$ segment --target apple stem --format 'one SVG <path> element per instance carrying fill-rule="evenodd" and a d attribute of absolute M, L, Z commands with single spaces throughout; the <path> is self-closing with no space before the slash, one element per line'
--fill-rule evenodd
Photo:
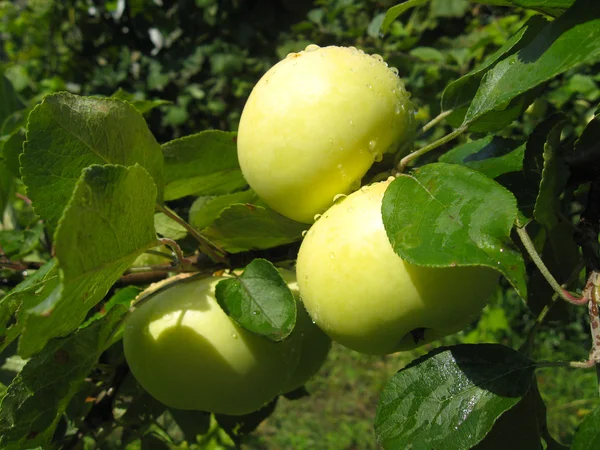
<path fill-rule="evenodd" d="M 516 230 L 528 254 L 543 276 L 560 298 L 572 304 L 579 305 L 587 304 L 589 299 L 585 296 L 581 297 L 575 297 L 561 286 L 552 275 L 537 252 L 534 245 L 524 227 L 518 227 L 517 225 Z"/>
<path fill-rule="evenodd" d="M 419 133 L 419 135 L 421 135 L 425 133 L 436 125 L 452 113 L 455 110 L 448 110 L 442 112 L 437 116 L 425 125 L 422 128 Z"/>
<path fill-rule="evenodd" d="M 406 167 L 410 162 L 419 157 L 454 139 L 463 133 L 467 130 L 467 126 L 463 126 L 456 129 L 452 132 L 447 135 L 420 149 L 413 152 L 402 158 L 398 167 L 398 171 L 401 173 L 405 172 Z"/>
<path fill-rule="evenodd" d="M 168 208 L 161 205 L 157 204 L 155 208 L 185 228 L 188 233 L 199 243 L 200 251 L 208 256 L 215 261 L 221 263 L 228 265 L 227 253 L 217 245 L 201 234 L 192 227 L 184 220 Z"/>

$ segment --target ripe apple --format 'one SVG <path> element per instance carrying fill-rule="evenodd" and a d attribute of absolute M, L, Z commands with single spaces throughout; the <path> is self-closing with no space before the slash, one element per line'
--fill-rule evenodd
<path fill-rule="evenodd" d="M 300 293 L 307 310 L 317 325 L 335 341 L 357 351 L 370 354 L 387 354 L 416 347 L 460 330 L 476 317 L 485 304 L 498 279 L 497 271 L 486 267 L 468 267 L 434 268 L 411 265 L 400 258 L 393 250 L 385 232 L 381 215 L 382 198 L 390 181 L 384 181 L 360 189 L 334 205 L 312 226 L 301 245 L 297 262 L 297 274 Z"/>
<path fill-rule="evenodd" d="M 123 336 L 125 356 L 132 372 L 143 388 L 164 404 L 173 408 L 202 410 L 232 415 L 241 415 L 257 410 L 276 396 L 300 386 L 317 371 L 325 359 L 331 342 L 312 322 L 306 312 L 302 315 L 300 302 L 296 328 L 288 339 L 280 343 L 272 343 L 243 329 L 227 316 L 215 299 L 215 285 L 225 277 L 187 278 L 161 287 L 127 318 Z M 282 274 L 287 281 L 294 282 L 294 273 Z"/>
<path fill-rule="evenodd" d="M 359 187 L 361 179 L 374 162 L 382 158 L 383 153 L 394 151 L 413 135 L 413 108 L 406 90 L 395 69 L 388 68 L 379 55 L 369 55 L 352 47 L 320 47 L 311 44 L 302 52 L 292 53 L 269 70 L 255 86 L 245 106 L 241 117 L 237 142 L 239 161 L 244 177 L 259 197 L 280 214 L 301 222 L 312 223 L 315 215 L 326 210 L 337 194 L 346 194 Z"/>

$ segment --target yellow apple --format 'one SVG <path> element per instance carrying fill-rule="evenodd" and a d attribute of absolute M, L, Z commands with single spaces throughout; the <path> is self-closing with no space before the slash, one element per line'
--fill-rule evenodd
<path fill-rule="evenodd" d="M 215 286 L 223 277 L 185 279 L 167 286 L 157 292 L 130 315 L 126 323 L 123 336 L 125 357 L 133 374 L 144 389 L 164 404 L 173 408 L 200 410 L 233 415 L 242 415 L 259 409 L 280 393 L 298 365 L 299 356 L 291 339 L 278 343 L 273 343 L 240 327 L 222 310 L 215 298 Z"/>
<path fill-rule="evenodd" d="M 244 177 L 259 197 L 280 214 L 301 222 L 312 223 L 315 215 L 324 211 L 331 205 L 336 195 L 348 193 L 358 188 L 362 178 L 374 162 L 382 158 L 383 153 L 395 151 L 402 142 L 411 138 L 413 133 L 413 108 L 406 90 L 395 69 L 390 69 L 379 55 L 369 55 L 352 47 L 320 47 L 310 44 L 303 52 L 292 53 L 269 70 L 255 86 L 244 108 L 240 121 L 238 137 L 238 158 Z"/>
<path fill-rule="evenodd" d="M 300 293 L 307 310 L 317 325 L 335 341 L 357 351 L 370 354 L 386 354 L 413 348 L 462 329 L 479 314 L 497 282 L 498 274 L 493 269 L 478 266 L 469 267 L 433 268 L 415 266 L 403 261 L 393 250 L 386 235 L 381 216 L 381 202 L 389 180 L 364 187 L 334 205 L 312 226 L 301 245 L 297 262 L 297 274 Z"/>

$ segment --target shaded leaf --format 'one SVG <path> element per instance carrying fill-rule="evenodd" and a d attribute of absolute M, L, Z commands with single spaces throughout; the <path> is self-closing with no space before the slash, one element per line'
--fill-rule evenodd
<path fill-rule="evenodd" d="M 52 340 L 44 350 L 29 361 L 18 375 L 13 379 L 2 402 L 0 413 L 0 447 L 5 450 L 18 450 L 40 446 L 47 449 L 55 428 L 70 400 L 84 383 L 84 379 L 97 361 L 101 354 L 112 343 L 112 336 L 122 316 L 127 310 L 119 307 L 102 320 L 87 328 L 78 331 L 68 338 Z"/>
<path fill-rule="evenodd" d="M 148 171 L 158 187 L 157 202 L 162 199 L 163 173 L 163 159 L 160 147 L 150 132 L 143 118 L 130 104 L 115 99 L 80 97 L 65 92 L 48 96 L 30 113 L 27 131 L 27 139 L 21 159 L 23 180 L 36 211 L 54 231 L 71 196 L 83 169 L 94 164 L 119 164 L 127 166 L 138 163 Z"/>
<path fill-rule="evenodd" d="M 15 177 L 20 177 L 20 169 L 19 156 L 23 151 L 23 144 L 25 140 L 25 131 L 17 130 L 9 136 L 2 147 L 2 156 L 7 167 Z"/>
<path fill-rule="evenodd" d="M 189 217 L 190 224 L 196 229 L 200 230 L 209 226 L 219 215 L 224 209 L 234 204 L 238 204 L 247 203 L 252 204 L 257 202 L 258 198 L 253 190 L 248 190 L 220 196 L 201 196 L 196 199 L 190 208 Z"/>
<path fill-rule="evenodd" d="M 14 188 L 14 176 L 7 166 L 4 160 L 0 159 L 0 224 L 3 219 L 4 212 L 8 204 L 13 192 Z"/>
<path fill-rule="evenodd" d="M 29 310 L 25 328 L 19 342 L 19 354 L 27 356 L 39 351 L 49 339 L 67 334 L 81 324 L 90 308 L 100 301 L 122 274 L 144 250 L 156 245 L 153 220 L 156 191 L 155 183 L 145 169 L 137 165 L 127 168 L 120 166 L 92 166 L 84 170 L 56 232 L 55 251 L 60 267 L 60 285 L 34 309 Z"/>
<path fill-rule="evenodd" d="M 508 6 L 530 9 L 554 16 L 558 16 L 573 4 L 575 0 L 471 0 L 478 3 L 491 5 Z"/>
<path fill-rule="evenodd" d="M 458 146 L 443 155 L 439 158 L 440 162 L 464 165 L 482 173 L 491 178 L 495 178 L 505 173 L 516 171 L 520 171 L 522 167 L 525 148 L 525 144 L 521 141 L 491 135 L 484 138 L 472 141 Z"/>
<path fill-rule="evenodd" d="M 3 72 L 0 72 L 0 128 L 5 120 L 14 112 L 23 109 L 25 106 L 16 93 L 12 84 L 4 74 Z"/>
<path fill-rule="evenodd" d="M 600 406 L 597 406 L 591 413 L 587 414 L 585 418 L 579 426 L 574 436 L 573 441 L 571 446 L 571 450 L 594 450 L 600 448 L 600 428 L 598 425 L 600 422 Z"/>
<path fill-rule="evenodd" d="M 497 109 L 502 109 L 515 97 L 582 63 L 591 63 L 600 59 L 600 9 L 596 7 L 596 0 L 576 0 L 573 6 L 556 20 L 550 23 L 525 47 L 504 59 L 485 75 L 477 92 L 466 114 L 463 125 L 468 125 L 488 112 Z M 572 42 L 578 42 L 575 47 Z"/>
<path fill-rule="evenodd" d="M 575 143 L 573 154 L 565 155 L 568 165 L 572 170 L 574 179 L 579 182 L 591 181 L 600 175 L 600 115 L 596 115 L 586 126 Z"/>
<path fill-rule="evenodd" d="M 495 344 L 482 344 L 472 345 L 464 344 L 447 348 L 440 348 L 417 360 L 398 372 L 386 385 L 379 400 L 375 422 L 375 430 L 378 441 L 385 448 L 391 450 L 412 448 L 458 450 L 470 448 L 484 438 L 499 417 L 518 403 L 529 389 L 533 379 L 534 363 L 523 355 L 509 348 Z"/>
<path fill-rule="evenodd" d="M 302 232 L 307 229 L 308 225 L 293 221 L 269 209 L 258 206 L 235 204 L 222 211 L 218 218 L 208 227 L 203 230 L 202 234 L 216 243 L 227 252 L 235 253 L 255 249 L 266 249 L 286 244 L 300 240 L 302 236 Z"/>
<path fill-rule="evenodd" d="M 188 233 L 186 229 L 179 223 L 169 217 L 163 213 L 156 213 L 154 216 L 154 222 L 155 228 L 157 233 L 163 237 L 175 240 L 183 239 Z"/>
<path fill-rule="evenodd" d="M 389 239 L 396 253 L 403 259 L 415 265 L 438 267 L 483 265 L 497 270 L 506 277 L 522 297 L 526 298 L 525 268 L 522 256 L 510 239 L 510 233 L 517 214 L 516 201 L 512 194 L 493 180 L 476 171 L 460 165 L 433 162 L 414 171 L 412 176 L 402 175 L 390 184 L 384 196 L 382 207 L 383 222 Z"/>
<path fill-rule="evenodd" d="M 215 292 L 217 301 L 223 310 L 237 323 L 247 330 L 275 342 L 283 341 L 292 331 L 296 321 L 296 301 L 291 291 L 277 269 L 269 261 L 262 259 L 254 259 L 239 277 L 223 280 L 218 283 Z"/>
<path fill-rule="evenodd" d="M 237 157 L 237 150 L 235 133 L 214 130 L 211 130 L 177 139 L 166 143 L 162 145 L 165 161 L 165 200 L 172 200 L 189 195 L 211 195 L 226 194 L 241 189 L 247 185 L 241 173 Z"/>
<path fill-rule="evenodd" d="M 0 230 L 0 246 L 5 254 L 9 259 L 18 260 L 27 255 L 36 248 L 43 233 L 43 226 L 40 224 L 36 224 L 32 229 L 20 230 Z"/>

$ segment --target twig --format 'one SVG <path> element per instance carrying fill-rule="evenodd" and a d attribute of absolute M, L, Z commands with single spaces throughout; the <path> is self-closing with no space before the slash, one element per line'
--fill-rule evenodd
<path fill-rule="evenodd" d="M 543 262 L 536 250 L 534 245 L 524 227 L 518 227 L 517 225 L 516 230 L 527 252 L 532 260 L 546 280 L 557 294 L 563 299 L 568 302 L 577 305 L 582 305 L 586 304 L 588 300 L 585 297 L 579 298 L 572 295 L 563 288 L 559 284 L 549 271 Z"/>
<path fill-rule="evenodd" d="M 430 129 L 436 125 L 452 113 L 455 110 L 448 110 L 441 113 L 425 125 L 422 128 L 419 133 L 421 135 L 425 133 Z"/>
<path fill-rule="evenodd" d="M 168 246 L 173 250 L 180 265 L 184 265 L 185 261 L 185 259 L 181 249 L 177 243 L 177 242 L 171 239 L 167 238 L 160 238 L 159 241 L 163 244 Z"/>
<path fill-rule="evenodd" d="M 402 158 L 398 167 L 398 171 L 401 173 L 405 172 L 406 167 L 410 162 L 419 157 L 454 139 L 463 133 L 467 130 L 467 126 L 457 128 L 457 129 L 447 135 L 420 149 L 409 154 L 403 158 Z"/>

